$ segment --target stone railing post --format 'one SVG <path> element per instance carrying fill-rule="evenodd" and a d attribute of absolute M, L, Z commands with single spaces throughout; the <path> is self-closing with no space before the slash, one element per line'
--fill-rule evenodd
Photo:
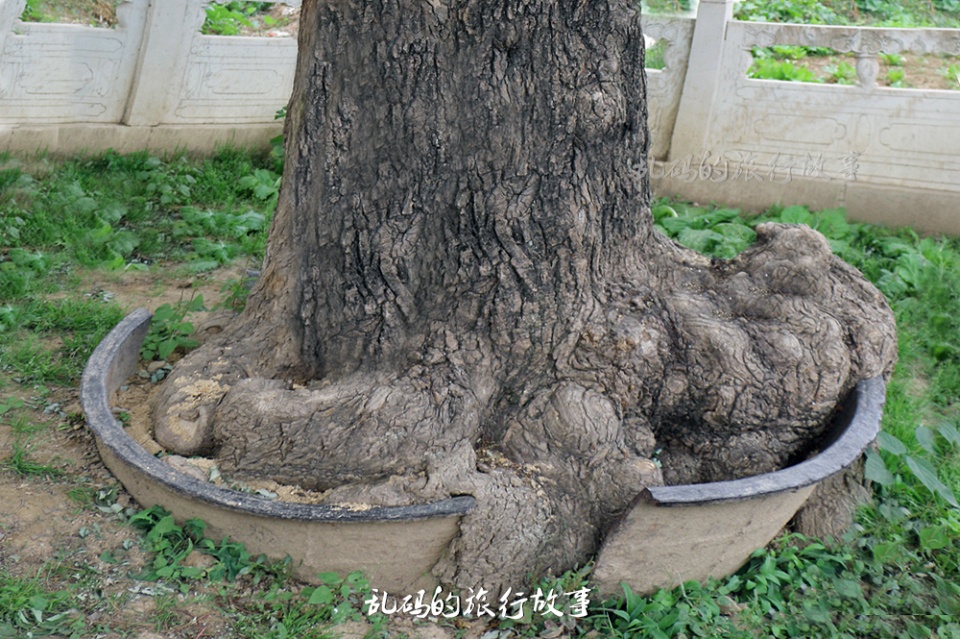
<path fill-rule="evenodd" d="M 705 147 L 721 77 L 723 53 L 727 23 L 732 19 L 734 0 L 700 0 L 692 40 L 691 49 L 671 142 L 669 155 L 672 160 L 690 155 L 697 156 L 707 151 Z"/>
<path fill-rule="evenodd" d="M 189 57 L 194 36 L 201 24 L 205 5 L 209 2 L 204 0 L 154 0 L 149 7 L 143 40 L 123 123 L 132 126 L 152 126 L 162 123 L 181 87 L 185 67 Z"/>
<path fill-rule="evenodd" d="M 17 21 L 22 14 L 26 4 L 26 0 L 0 0 L 0 57 L 2 57 L 5 49 L 6 40 L 12 32 Z M 2 87 L 0 87 L 0 93 L 2 93 Z"/>

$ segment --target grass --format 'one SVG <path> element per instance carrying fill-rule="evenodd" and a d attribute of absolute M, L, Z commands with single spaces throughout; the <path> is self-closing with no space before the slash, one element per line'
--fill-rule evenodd
<path fill-rule="evenodd" d="M 42 579 L 35 577 L 14 577 L 0 568 L 0 638 L 37 637 L 61 634 L 71 637 L 80 637 L 85 628 L 84 620 L 77 614 L 76 603 L 76 594 L 68 590 L 47 590 Z"/>
<path fill-rule="evenodd" d="M 785 23 L 910 28 L 924 27 L 947 28 L 960 28 L 960 3 L 953 0 L 910 0 L 895 3 L 876 0 L 836 0 L 829 2 L 815 2 L 811 0 L 775 0 L 771 2 L 756 0 L 745 0 L 736 6 L 735 18 L 740 20 Z M 752 51 L 754 61 L 747 73 L 748 77 L 771 80 L 849 85 L 856 84 L 857 76 L 854 57 L 818 47 L 792 46 L 755 47 Z M 882 85 L 892 88 L 960 89 L 960 78 L 951 73 L 951 65 L 956 66 L 956 56 L 943 56 L 943 65 L 919 52 L 893 53 L 880 52 L 878 56 L 883 66 L 879 80 Z"/>
<path fill-rule="evenodd" d="M 124 310 L 101 292 L 76 295 L 85 274 L 157 270 L 172 262 L 180 273 L 197 274 L 213 270 L 241 256 L 261 256 L 279 179 L 269 158 L 253 158 L 239 151 L 223 150 L 212 158 L 194 161 L 184 156 L 163 159 L 144 153 L 121 156 L 113 152 L 56 163 L 42 157 L 26 161 L 0 157 L 0 247 L 0 274 L 0 369 L 23 382 L 67 384 L 77 377 L 94 347 L 122 316 Z M 176 332 L 170 339 L 187 340 L 186 336 Z"/>
<path fill-rule="evenodd" d="M 161 509 L 138 510 L 123 502 L 122 490 L 96 483 L 83 468 L 37 460 L 39 442 L 53 434 L 41 411 L 57 388 L 74 387 L 90 350 L 125 311 L 116 301 L 87 282 L 153 272 L 162 285 L 169 271 L 200 274 L 243 256 L 259 261 L 279 179 L 273 159 L 225 149 L 210 159 L 108 154 L 64 160 L 2 158 L 0 169 L 0 384 L 6 391 L 0 399 L 0 429 L 9 434 L 0 469 L 24 482 L 61 485 L 65 500 L 94 523 L 81 527 L 81 547 L 28 573 L 12 573 L 0 562 L 0 638 L 48 634 L 77 637 L 128 629 L 120 614 L 133 591 L 154 593 L 157 602 L 146 617 L 157 632 L 187 636 L 185 607 L 201 607 L 223 617 L 229 637 L 326 637 L 339 622 L 363 618 L 369 587 L 360 575 L 325 575 L 319 585 L 308 586 L 291 578 L 289 564 L 252 555 L 235 542 L 207 538 L 203 521 L 177 522 Z M 844 540 L 809 540 L 788 536 L 757 552 L 735 576 L 702 584 L 691 583 L 643 597 L 626 590 L 618 600 L 593 601 L 586 617 L 556 620 L 532 613 L 498 625 L 501 636 L 677 637 L 797 637 L 960 638 L 960 514 L 955 501 L 960 482 L 960 345 L 960 244 L 956 239 L 921 237 L 908 229 L 893 230 L 848 221 L 842 210 L 811 211 L 801 206 L 780 207 L 754 218 L 732 209 L 658 199 L 651 210 L 660 230 L 695 250 L 720 258 L 731 258 L 755 241 L 754 226 L 766 220 L 810 225 L 826 235 L 835 253 L 860 269 L 887 296 L 898 320 L 900 358 L 890 382 L 879 449 L 869 454 L 866 471 L 876 497 Z M 187 348 L 191 327 L 185 318 L 193 298 L 169 309 L 153 330 L 155 348 Z M 590 583 L 588 566 L 540 585 L 570 593 Z M 137 535 L 86 557 L 82 546 L 104 536 L 113 525 Z M 371 619 L 370 636 L 387 636 L 391 623 L 383 616 Z M 107 594 L 109 579 L 129 584 L 123 593 Z"/>
<path fill-rule="evenodd" d="M 205 19 L 200 32 L 210 35 L 246 35 L 274 28 L 288 27 L 293 19 L 288 16 L 274 17 L 269 13 L 276 3 L 247 1 L 212 2 L 205 8 Z M 90 26 L 114 28 L 117 24 L 116 10 L 121 0 L 27 0 L 21 18 L 25 22 L 62 22 L 82 24 Z"/>
<path fill-rule="evenodd" d="M 924 27 L 947 28 L 960 28 L 960 0 L 908 0 L 904 2 L 888 2 L 880 0 L 835 0 L 828 2 L 816 2 L 812 0 L 744 0 L 735 5 L 734 17 L 739 20 L 784 23 L 910 28 Z M 785 45 L 775 45 L 770 47 L 754 47 L 751 52 L 754 60 L 747 72 L 747 77 L 766 80 L 845 85 L 855 85 L 858 81 L 855 56 L 820 47 Z M 879 52 L 877 56 L 881 66 L 877 79 L 878 85 L 896 89 L 919 89 L 960 90 L 960 57 L 949 53 L 938 55 L 909 51 L 904 53 Z M 690 2 L 678 0 L 645 0 L 642 4 L 643 13 L 693 16 L 695 12 Z M 660 70 L 664 67 L 662 42 L 647 49 L 647 68 Z"/>
<path fill-rule="evenodd" d="M 905 0 L 897 2 L 885 0 L 828 0 L 821 2 L 814 0 L 743 0 L 735 5 L 735 19 L 751 21 L 890 27 L 924 27 L 957 28 L 960 24 L 960 3 L 956 0 Z M 658 14 L 680 14 L 691 15 L 696 7 L 688 0 L 642 0 L 643 13 Z"/>
<path fill-rule="evenodd" d="M 69 22 L 101 27 L 115 27 L 117 23 L 116 10 L 121 0 L 27 0 L 21 19 L 25 21 L 36 22 Z"/>
<path fill-rule="evenodd" d="M 744 0 L 736 5 L 735 16 L 739 20 L 815 24 L 848 25 L 909 28 L 918 27 L 953 28 L 960 26 L 960 3 L 955 0 L 904 0 L 900 2 L 891 2 L 883 0 L 830 0 L 822 3 L 812 0 Z"/>

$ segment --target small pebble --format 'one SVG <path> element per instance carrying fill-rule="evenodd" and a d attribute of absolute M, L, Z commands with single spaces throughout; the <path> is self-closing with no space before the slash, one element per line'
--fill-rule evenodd
<path fill-rule="evenodd" d="M 147 367 L 147 371 L 151 374 L 164 367 L 168 365 L 167 361 L 162 360 L 160 361 L 155 361 L 150 363 Z"/>

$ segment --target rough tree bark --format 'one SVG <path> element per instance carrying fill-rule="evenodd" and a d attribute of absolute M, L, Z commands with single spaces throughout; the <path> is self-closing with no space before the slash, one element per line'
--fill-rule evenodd
<path fill-rule="evenodd" d="M 156 438 L 181 454 L 215 454 L 224 472 L 333 490 L 328 499 L 397 504 L 469 493 L 479 501 L 436 574 L 460 587 L 515 587 L 530 576 L 567 568 L 588 560 L 606 528 L 645 485 L 726 479 L 770 471 L 807 454 L 839 399 L 859 380 L 888 372 L 895 356 L 894 320 L 881 294 L 832 254 L 824 238 L 804 227 L 763 224 L 756 245 L 730 261 L 710 261 L 657 234 L 649 212 L 644 50 L 637 12 L 631 0 L 304 0 L 300 25 L 300 56 L 287 120 L 285 173 L 262 276 L 241 318 L 230 329 L 181 361 L 154 404 Z"/>

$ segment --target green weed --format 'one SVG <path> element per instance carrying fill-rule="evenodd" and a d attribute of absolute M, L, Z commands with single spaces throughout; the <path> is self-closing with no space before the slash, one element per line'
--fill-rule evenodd
<path fill-rule="evenodd" d="M 318 574 L 321 585 L 296 588 L 275 583 L 266 593 L 247 601 L 237 603 L 243 606 L 243 614 L 238 620 L 235 630 L 243 638 L 284 639 L 290 636 L 305 639 L 328 639 L 335 630 L 334 626 L 345 621 L 365 619 L 363 602 L 370 592 L 370 586 L 360 573 L 352 573 L 344 577 L 331 573 Z M 378 624 L 383 622 L 383 618 L 371 618 L 374 626 L 370 633 L 375 633 Z"/>
<path fill-rule="evenodd" d="M 276 25 L 276 20 L 264 12 L 272 8 L 272 3 L 260 2 L 231 1 L 223 3 L 210 3 L 206 10 L 206 17 L 201 29 L 201 33 L 216 35 L 237 35 L 245 28 L 256 28 L 262 26 L 270 27 Z"/>
<path fill-rule="evenodd" d="M 735 13 L 736 18 L 742 20 L 770 22 L 784 22 L 810 24 L 836 24 L 840 21 L 838 15 L 825 3 L 808 0 L 775 0 L 771 1 L 745 0 L 738 4 Z"/>
<path fill-rule="evenodd" d="M 176 596 L 168 593 L 155 597 L 155 606 L 152 617 L 154 628 L 158 633 L 164 633 L 174 628 L 180 621 L 177 611 L 178 600 Z"/>
<path fill-rule="evenodd" d="M 747 74 L 750 78 L 771 80 L 816 83 L 821 82 L 820 78 L 813 73 L 809 68 L 797 65 L 789 60 L 781 60 L 766 58 L 755 59 L 753 64 L 748 70 Z"/>
<path fill-rule="evenodd" d="M 680 588 L 672 590 L 661 590 L 648 597 L 637 596 L 627 585 L 623 585 L 624 595 L 623 599 L 605 602 L 589 620 L 595 629 L 610 637 L 649 637 L 653 639 L 664 639 L 680 636 L 721 637 L 747 637 L 746 633 L 739 632 L 731 620 L 724 616 L 720 606 L 714 597 L 706 596 L 699 582 L 687 582 Z"/>
<path fill-rule="evenodd" d="M 904 0 L 898 3 L 885 0 L 828 0 L 820 3 L 809 0 L 775 0 L 771 2 L 756 0 L 746 0 L 737 5 L 734 16 L 740 20 L 813 24 L 878 26 L 911 28 L 920 27 L 940 27 L 955 28 L 960 25 L 960 3 L 956 0 Z"/>
<path fill-rule="evenodd" d="M 890 53 L 880 52 L 879 56 L 883 62 L 885 64 L 889 66 L 902 66 L 904 62 L 904 59 L 902 55 L 898 53 Z"/>
<path fill-rule="evenodd" d="M 737 576 L 703 585 L 689 584 L 644 598 L 625 590 L 622 600 L 598 603 L 584 620 L 551 631 L 609 637 L 929 637 L 960 638 L 958 602 L 960 514 L 954 503 L 960 483 L 960 448 L 955 439 L 960 391 L 960 294 L 960 247 L 956 239 L 921 237 L 908 229 L 891 230 L 847 220 L 842 210 L 813 211 L 801 206 L 778 207 L 754 218 L 734 210 L 658 200 L 651 206 L 656 227 L 682 243 L 717 259 L 731 259 L 755 241 L 755 225 L 765 221 L 804 224 L 823 232 L 835 253 L 861 270 L 887 297 L 898 320 L 900 360 L 889 383 L 879 450 L 869 453 L 866 472 L 874 487 L 875 503 L 861 513 L 856 527 L 845 539 L 832 542 L 787 538 L 756 554 Z M 227 150 L 208 160 L 110 154 L 45 165 L 42 171 L 0 160 L 0 282 L 0 358 L 5 372 L 24 382 L 73 383 L 91 349 L 123 313 L 116 305 L 93 297 L 50 299 L 48 293 L 68 288 L 75 268 L 151 268 L 155 262 L 203 265 L 261 252 L 279 177 L 271 160 Z M 223 584 L 223 604 L 233 609 L 237 637 L 325 636 L 331 624 L 359 613 L 365 586 L 361 577 L 329 578 L 319 586 L 303 587 L 288 579 L 289 567 L 252 555 L 239 543 L 206 539 L 202 522 L 177 522 L 157 508 L 135 514 L 117 504 L 115 490 L 80 487 L 70 497 L 113 518 L 131 519 L 152 559 L 141 576 L 188 590 L 202 580 Z M 35 605 L 11 603 L 8 591 L 0 592 L 0 637 L 43 632 L 70 635 L 76 616 L 55 617 L 74 608 L 69 593 L 39 589 Z M 189 347 L 190 333 L 188 302 L 160 312 L 147 356 Z M 22 399 L 0 398 L 0 414 L 20 438 L 17 466 L 35 475 L 29 437 L 34 427 Z M 815 52 L 791 48 L 772 49 L 770 61 L 792 63 Z M 260 583 L 263 590 L 242 598 L 232 595 L 231 580 Z M 512 633 L 529 636 L 542 630 L 534 618 L 508 624 Z M 185 559 L 196 551 L 214 559 L 202 568 Z M 588 585 L 588 570 L 561 578 Z M 248 290 L 239 280 L 232 285 L 239 305 Z"/>
<path fill-rule="evenodd" d="M 263 241 L 252 237 L 264 233 L 275 201 L 267 186 L 275 186 L 278 175 L 256 165 L 249 155 L 225 148 L 212 158 L 194 162 L 182 156 L 166 160 L 143 153 L 120 155 L 112 152 L 57 164 L 43 180 L 26 179 L 23 167 L 16 167 L 15 185 L 0 191 L 0 230 L 15 250 L 0 256 L 0 300 L 24 295 L 31 280 L 50 272 L 65 261 L 84 267 L 114 269 L 146 267 L 160 259 L 183 258 L 193 251 L 193 239 L 223 240 L 237 253 L 262 253 Z M 190 213 L 205 210 L 222 218 L 213 228 L 202 217 Z"/>
<path fill-rule="evenodd" d="M 19 437 L 12 444 L 10 455 L 4 461 L 4 465 L 21 477 L 44 477 L 52 479 L 63 476 L 63 470 L 47 464 L 43 464 L 31 459 L 31 453 L 36 447 L 29 445 L 29 438 Z"/>
<path fill-rule="evenodd" d="M 0 417 L 1 417 L 9 412 L 23 407 L 25 404 L 23 400 L 15 397 L 9 397 L 4 399 L 0 400 Z"/>
<path fill-rule="evenodd" d="M 903 88 L 904 86 L 905 71 L 901 68 L 893 68 L 888 70 L 886 77 L 887 83 L 890 87 L 897 88 Z"/>
<path fill-rule="evenodd" d="M 836 65 L 827 66 L 825 69 L 834 83 L 842 85 L 851 85 L 856 84 L 857 78 L 857 72 L 853 65 L 843 60 L 839 60 Z"/>
<path fill-rule="evenodd" d="M 651 209 L 656 227 L 666 234 L 692 249 L 719 258 L 730 259 L 755 241 L 756 233 L 741 219 L 740 212 L 734 209 L 716 209 L 708 212 L 700 208 L 663 200 L 656 203 Z"/>
<path fill-rule="evenodd" d="M 22 340 L 6 343 L 0 347 L 0 353 L 3 357 L 2 371 L 15 374 L 14 380 L 22 384 L 33 383 L 44 383 L 67 384 L 78 377 L 82 369 L 82 362 L 64 361 L 58 354 L 58 349 L 41 343 L 33 334 L 27 334 Z"/>
<path fill-rule="evenodd" d="M 276 208 L 277 201 L 281 180 L 280 176 L 272 171 L 265 169 L 257 169 L 251 174 L 240 179 L 239 186 L 250 193 L 258 200 L 264 203 L 267 209 L 272 210 Z"/>
<path fill-rule="evenodd" d="M 667 42 L 661 39 L 646 49 L 645 56 L 645 68 L 657 70 L 662 70 L 665 66 L 665 61 L 664 57 L 666 50 Z"/>
<path fill-rule="evenodd" d="M 693 3 L 689 0 L 644 0 L 642 4 L 642 8 L 645 13 L 673 15 L 678 14 L 690 14 L 694 8 Z"/>
<path fill-rule="evenodd" d="M 248 279 L 243 279 L 239 278 L 230 281 L 222 287 L 220 292 L 227 294 L 219 306 L 239 312 L 243 310 L 246 304 L 253 283 Z"/>
<path fill-rule="evenodd" d="M 130 525 L 144 533 L 144 548 L 155 556 L 152 562 L 140 577 L 147 580 L 163 580 L 171 582 L 181 582 L 183 591 L 189 589 L 186 582 L 202 578 L 231 581 L 246 576 L 256 583 L 265 578 L 276 580 L 285 579 L 289 573 L 289 561 L 270 562 L 264 555 L 251 556 L 242 545 L 225 539 L 219 544 L 204 537 L 205 523 L 198 519 L 189 519 L 181 525 L 176 523 L 172 515 L 158 505 L 132 515 L 128 520 Z M 205 568 L 183 564 L 184 560 L 195 550 L 214 557 L 216 562 Z"/>
<path fill-rule="evenodd" d="M 198 346 L 199 342 L 191 337 L 194 331 L 193 323 L 184 320 L 188 313 L 205 310 L 203 296 L 198 295 L 187 302 L 182 302 L 174 306 L 167 304 L 162 305 L 155 310 L 147 333 L 141 346 L 141 356 L 145 361 L 158 360 L 166 360 L 177 350 L 186 351 Z"/>
<path fill-rule="evenodd" d="M 927 456 L 920 456 L 909 451 L 907 445 L 891 432 L 881 432 L 877 441 L 880 452 L 868 451 L 865 469 L 866 478 L 880 486 L 889 488 L 902 483 L 908 478 L 920 484 L 933 496 L 941 499 L 954 508 L 960 508 L 956 495 L 953 489 L 941 480 L 934 464 L 943 460 L 939 459 L 945 447 L 949 453 L 956 452 L 955 447 L 960 445 L 960 434 L 954 424 L 945 420 L 934 428 L 918 425 L 913 432 L 916 443 Z"/>
<path fill-rule="evenodd" d="M 940 69 L 941 75 L 951 81 L 955 81 L 957 86 L 953 88 L 960 88 L 960 64 L 953 63 L 946 67 Z"/>
<path fill-rule="evenodd" d="M 39 579 L 14 577 L 0 567 L 0 638 L 20 638 L 48 636 L 58 634 L 70 637 L 82 637 L 87 627 L 86 620 L 77 611 L 77 601 L 69 591 L 50 591 L 44 588 Z"/>

